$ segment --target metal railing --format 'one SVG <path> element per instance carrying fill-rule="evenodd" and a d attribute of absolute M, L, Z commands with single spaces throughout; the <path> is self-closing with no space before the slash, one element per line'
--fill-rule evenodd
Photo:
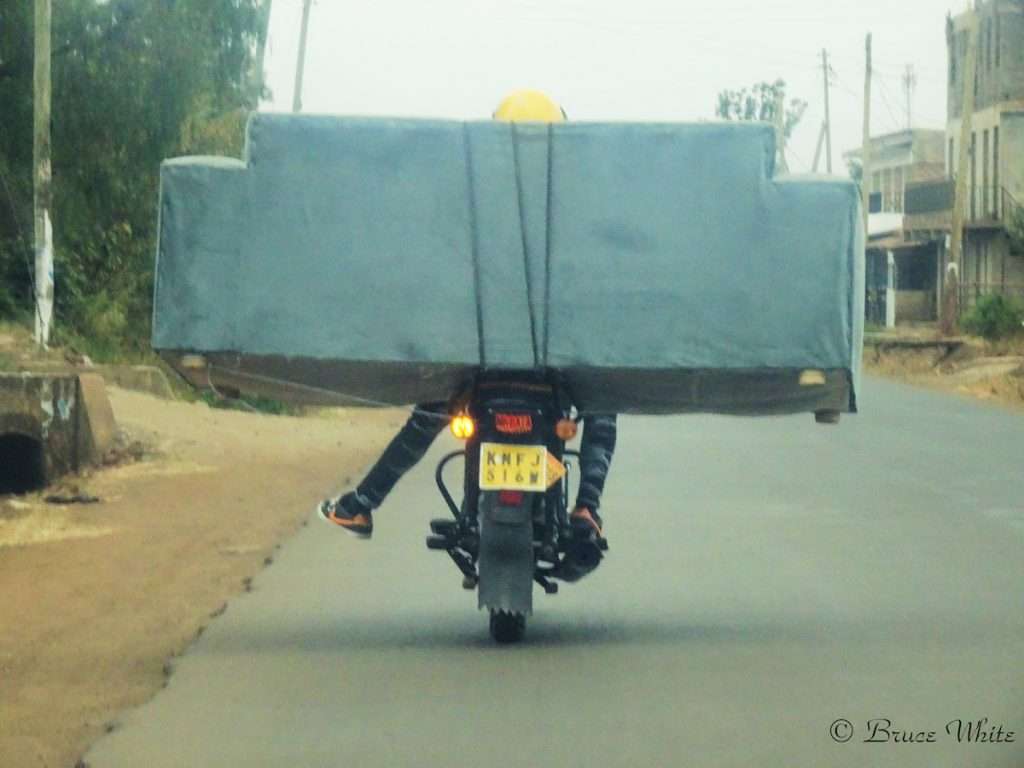
<path fill-rule="evenodd" d="M 965 198 L 965 217 L 967 221 L 999 221 L 1004 210 L 1002 188 L 991 185 L 969 185 Z"/>

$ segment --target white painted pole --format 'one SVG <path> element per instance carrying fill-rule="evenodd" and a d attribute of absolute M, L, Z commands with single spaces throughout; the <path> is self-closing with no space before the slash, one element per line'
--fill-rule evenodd
<path fill-rule="evenodd" d="M 50 130 L 51 108 L 51 0 L 35 0 L 34 93 L 34 233 L 35 255 L 34 293 L 35 305 L 35 342 L 45 348 L 49 342 L 52 321 L 54 294 L 52 203 L 51 137 Z"/>

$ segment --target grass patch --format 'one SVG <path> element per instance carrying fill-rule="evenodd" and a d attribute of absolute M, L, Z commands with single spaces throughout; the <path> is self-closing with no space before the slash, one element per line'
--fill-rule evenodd
<path fill-rule="evenodd" d="M 296 416 L 303 415 L 303 409 L 299 406 L 294 406 L 272 398 L 242 393 L 225 393 L 219 394 L 209 390 L 204 390 L 199 395 L 199 399 L 207 404 L 211 408 L 252 412 L 273 415 Z"/>
<path fill-rule="evenodd" d="M 147 345 L 135 344 L 127 344 L 120 338 L 104 335 L 86 336 L 66 327 L 56 326 L 51 345 L 65 348 L 86 356 L 94 363 L 107 364 L 152 365 L 156 364 L 156 356 Z"/>

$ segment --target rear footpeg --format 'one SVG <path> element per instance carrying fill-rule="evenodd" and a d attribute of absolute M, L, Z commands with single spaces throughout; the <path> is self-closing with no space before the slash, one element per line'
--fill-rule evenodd
<path fill-rule="evenodd" d="M 430 521 L 430 529 L 433 534 L 446 537 L 452 537 L 456 535 L 458 530 L 458 521 L 449 519 L 434 519 Z"/>
<path fill-rule="evenodd" d="M 559 589 L 559 585 L 543 575 L 539 574 L 535 574 L 534 581 L 542 587 L 547 595 L 557 594 Z"/>
<path fill-rule="evenodd" d="M 429 550 L 447 550 L 455 546 L 455 542 L 442 535 L 433 534 L 426 537 L 426 544 Z"/>

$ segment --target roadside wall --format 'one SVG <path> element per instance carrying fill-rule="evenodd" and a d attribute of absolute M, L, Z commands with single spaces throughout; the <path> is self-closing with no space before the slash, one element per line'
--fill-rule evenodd
<path fill-rule="evenodd" d="M 16 373 L 0 375 L 0 436 L 18 435 L 37 442 L 42 447 L 44 480 L 48 483 L 69 472 L 77 471 L 85 465 L 101 458 L 112 445 L 116 435 L 116 428 L 102 378 L 95 375 L 65 375 Z"/>
<path fill-rule="evenodd" d="M 930 321 L 935 319 L 935 297 L 933 291 L 921 290 L 902 290 L 896 292 L 896 319 L 897 323 L 904 322 Z"/>

